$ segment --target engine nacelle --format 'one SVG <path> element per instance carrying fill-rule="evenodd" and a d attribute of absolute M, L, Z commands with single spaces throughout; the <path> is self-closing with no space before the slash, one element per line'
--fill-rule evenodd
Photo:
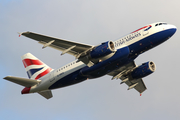
<path fill-rule="evenodd" d="M 130 53 L 129 47 L 128 46 L 124 47 L 120 49 L 115 52 L 115 56 L 114 54 L 109 60 L 97 63 L 97 64 L 91 67 L 86 67 L 82 69 L 81 68 L 80 75 L 87 76 L 93 73 L 94 74 L 99 72 L 96 71 L 100 70 L 106 66 L 110 66 L 107 64 L 113 63 L 115 61 L 120 61 L 118 62 L 122 61 L 127 60 L 128 57 Z M 109 71 L 109 69 L 106 70 Z M 96 78 L 98 76 L 97 74 Z"/>
<path fill-rule="evenodd" d="M 108 41 L 108 42 L 103 43 L 100 45 L 94 48 L 90 53 L 91 54 L 89 54 L 92 59 L 95 59 L 103 57 L 110 54 L 111 53 L 115 52 L 115 47 L 113 42 L 112 41 Z"/>
<path fill-rule="evenodd" d="M 148 62 L 144 63 L 140 66 L 139 66 L 134 70 L 130 73 L 132 78 L 133 79 L 137 79 L 145 77 L 150 74 L 154 72 L 156 68 L 155 64 L 153 63 L 155 62 Z"/>

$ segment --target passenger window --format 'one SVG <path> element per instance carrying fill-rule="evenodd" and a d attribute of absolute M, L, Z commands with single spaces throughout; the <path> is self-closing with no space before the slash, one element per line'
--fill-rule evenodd
<path fill-rule="evenodd" d="M 162 25 L 162 23 L 159 23 L 159 25 Z"/>
<path fill-rule="evenodd" d="M 157 26 L 158 26 L 158 24 L 154 25 Z"/>

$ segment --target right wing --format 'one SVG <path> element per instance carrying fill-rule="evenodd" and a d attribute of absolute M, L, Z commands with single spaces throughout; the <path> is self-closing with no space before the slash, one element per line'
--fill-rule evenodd
<path fill-rule="evenodd" d="M 43 35 L 41 35 L 36 33 L 30 32 L 22 32 L 24 33 L 19 33 L 19 34 L 29 38 L 33 39 L 37 41 L 39 41 L 39 43 L 44 45 L 43 48 L 44 48 L 48 46 L 59 50 L 62 51 L 62 55 L 66 53 L 70 54 L 76 57 L 77 58 L 83 54 L 84 54 L 88 51 L 94 47 L 95 46 L 80 43 L 64 40 L 56 38 Z"/>
<path fill-rule="evenodd" d="M 139 79 L 129 80 L 130 76 L 126 73 L 131 72 L 137 67 L 135 63 L 134 62 L 134 61 L 129 63 L 128 64 L 123 66 L 118 69 L 113 71 L 108 74 L 109 75 L 110 75 L 114 77 L 112 79 L 116 78 L 120 78 L 122 80 L 121 84 L 124 83 L 125 83 L 129 86 L 128 90 L 133 88 L 137 90 L 140 94 L 146 90 L 147 89 L 142 79 L 141 78 Z"/>

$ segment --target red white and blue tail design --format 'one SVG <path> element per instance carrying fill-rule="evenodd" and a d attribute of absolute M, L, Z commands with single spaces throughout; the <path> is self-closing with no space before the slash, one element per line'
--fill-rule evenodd
<path fill-rule="evenodd" d="M 27 73 L 29 78 L 32 79 L 36 79 L 36 80 L 51 72 L 53 69 L 48 66 L 34 56 L 30 53 L 26 53 L 28 54 L 23 55 L 21 58 Z"/>

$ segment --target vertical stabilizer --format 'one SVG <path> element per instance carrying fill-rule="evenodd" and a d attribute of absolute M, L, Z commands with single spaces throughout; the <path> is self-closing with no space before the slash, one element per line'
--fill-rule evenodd
<path fill-rule="evenodd" d="M 36 80 L 51 72 L 53 69 L 48 66 L 41 61 L 30 53 L 26 53 L 28 54 L 23 55 L 21 58 L 27 73 L 28 77 L 31 79 L 36 79 Z"/>

